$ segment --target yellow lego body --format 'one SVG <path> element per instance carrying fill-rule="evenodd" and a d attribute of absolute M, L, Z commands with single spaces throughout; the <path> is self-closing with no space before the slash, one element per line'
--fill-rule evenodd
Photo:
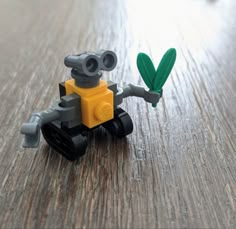
<path fill-rule="evenodd" d="M 108 89 L 106 81 L 102 80 L 99 81 L 99 85 L 95 87 L 91 88 L 81 88 L 77 86 L 76 87 L 75 81 L 76 80 L 73 79 L 65 81 L 66 95 L 68 95 L 74 93 L 78 94 L 81 98 L 81 104 L 82 122 L 86 127 L 92 128 L 98 125 L 110 120 L 114 118 L 113 92 L 112 91 Z"/>

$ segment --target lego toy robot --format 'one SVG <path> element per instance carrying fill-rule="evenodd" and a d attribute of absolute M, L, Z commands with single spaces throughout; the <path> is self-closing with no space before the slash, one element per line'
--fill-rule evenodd
<path fill-rule="evenodd" d="M 33 113 L 29 122 L 22 124 L 21 133 L 25 135 L 23 147 L 28 148 L 33 148 L 38 147 L 40 139 L 40 129 L 48 145 L 70 160 L 76 160 L 85 153 L 87 145 L 87 132 L 102 125 L 107 130 L 113 135 L 119 137 L 123 137 L 133 132 L 133 123 L 128 113 L 119 107 L 125 97 L 134 96 L 143 98 L 147 103 L 157 104 L 161 96 L 161 92 L 148 91 L 141 87 L 130 84 L 124 88 L 118 87 L 115 82 L 101 80 L 102 75 L 102 71 L 111 71 L 116 67 L 117 61 L 117 56 L 113 51 L 102 50 L 97 52 L 88 52 L 77 55 L 70 55 L 65 57 L 64 62 L 66 66 L 72 69 L 71 74 L 72 78 L 64 82 L 59 84 L 60 100 L 47 110 L 41 112 Z"/>

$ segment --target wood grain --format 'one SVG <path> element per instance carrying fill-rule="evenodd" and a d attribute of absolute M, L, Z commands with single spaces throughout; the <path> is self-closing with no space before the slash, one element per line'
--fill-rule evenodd
<path fill-rule="evenodd" d="M 154 1 L 98 0 L 70 0 L 32 1 L 0 0 L 0 63 L 1 95 L 0 112 L 0 224 L 2 228 L 188 228 L 236 228 L 236 79 L 235 75 L 236 63 L 236 20 L 235 16 L 236 2 L 232 0 L 218 1 L 206 0 Z M 90 134 L 89 145 L 86 155 L 78 161 L 71 163 L 52 151 L 42 138 L 39 148 L 26 150 L 21 147 L 22 137 L 19 132 L 22 123 L 27 120 L 32 112 L 46 109 L 58 96 L 58 83 L 70 77 L 69 72 L 63 64 L 64 56 L 71 53 L 78 53 L 85 50 L 112 49 L 118 53 L 118 68 L 109 74 L 104 74 L 104 78 L 113 80 L 122 85 L 126 82 L 143 85 L 135 65 L 137 53 L 141 51 L 149 54 L 157 65 L 164 51 L 170 47 L 175 47 L 178 53 L 177 62 L 169 80 L 164 87 L 164 97 L 155 109 L 138 98 L 128 98 L 122 106 L 132 116 L 135 128 L 133 133 L 125 139 L 114 139 L 101 128 Z"/>

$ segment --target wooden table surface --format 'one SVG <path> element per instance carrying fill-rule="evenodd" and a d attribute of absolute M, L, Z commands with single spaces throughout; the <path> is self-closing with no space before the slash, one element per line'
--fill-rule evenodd
<path fill-rule="evenodd" d="M 236 2 L 232 0 L 182 0 L 178 1 L 172 0 L 159 1 L 93 0 L 39 0 L 0 0 L 0 77 L 1 81 L 0 96 L 0 224 L 2 228 L 124 228 L 236 228 L 236 38 Z M 104 74 L 104 79 L 110 79 L 122 85 L 126 82 L 144 86 L 136 67 L 136 57 L 138 52 L 149 53 L 157 66 L 162 55 L 170 47 L 176 47 L 178 55 L 176 64 L 164 88 L 164 96 L 155 110 L 139 98 L 128 98 L 121 106 L 130 113 L 134 123 L 134 132 L 125 139 L 116 140 L 100 128 L 89 136 L 89 145 L 86 155 L 78 161 L 72 163 L 57 154 L 41 139 L 40 148 L 24 150 L 21 146 L 24 137 L 20 133 L 21 124 L 27 120 L 32 112 L 44 110 L 58 98 L 58 83 L 70 77 L 69 70 L 62 64 L 66 54 L 79 53 L 86 50 L 109 49 L 114 50 L 118 56 L 118 66 L 113 72 Z"/>

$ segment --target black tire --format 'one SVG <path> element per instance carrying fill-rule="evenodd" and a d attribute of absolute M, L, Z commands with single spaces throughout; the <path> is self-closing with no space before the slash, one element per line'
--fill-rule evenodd
<path fill-rule="evenodd" d="M 82 132 L 82 128 L 78 127 L 72 129 L 66 128 L 61 128 L 61 127 L 60 123 L 52 122 L 53 123 L 46 124 L 42 126 L 41 130 L 44 137 L 49 146 L 50 146 L 69 160 L 74 161 L 72 160 L 76 160 L 80 157 L 85 154 L 87 146 L 87 137 L 81 134 Z"/>
<path fill-rule="evenodd" d="M 116 108 L 114 112 L 114 119 L 111 120 L 103 124 L 103 125 L 111 134 L 120 138 L 124 137 L 128 135 L 133 132 L 133 123 L 131 118 L 127 112 L 120 108 Z"/>

